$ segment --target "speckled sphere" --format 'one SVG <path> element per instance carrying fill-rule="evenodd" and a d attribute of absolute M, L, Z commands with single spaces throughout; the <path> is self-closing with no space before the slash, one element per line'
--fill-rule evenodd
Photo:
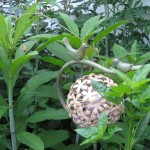
<path fill-rule="evenodd" d="M 74 122 L 81 127 L 97 126 L 98 116 L 105 110 L 108 116 L 108 124 L 112 124 L 116 122 L 120 117 L 124 110 L 124 107 L 122 103 L 118 104 L 120 105 L 115 105 L 115 104 L 109 101 L 108 101 L 104 98 L 94 89 L 92 85 L 91 80 L 94 80 L 100 83 L 102 83 L 106 85 L 108 87 L 113 86 L 117 86 L 117 84 L 111 79 L 100 74 L 98 75 L 91 73 L 93 74 L 88 75 L 78 79 L 71 87 L 71 88 L 67 97 L 67 102 L 66 106 L 70 115 L 73 119 Z"/>

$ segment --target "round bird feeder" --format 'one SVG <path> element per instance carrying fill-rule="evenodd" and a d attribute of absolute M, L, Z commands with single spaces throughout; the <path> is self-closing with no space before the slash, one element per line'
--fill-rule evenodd
<path fill-rule="evenodd" d="M 92 73 L 92 74 L 85 76 L 77 80 L 76 81 L 71 87 L 71 88 L 67 97 L 66 107 L 70 115 L 73 119 L 74 122 L 80 127 L 96 126 L 97 124 L 98 118 L 100 114 L 105 110 L 108 116 L 108 124 L 112 124 L 116 122 L 120 117 L 120 116 L 123 112 L 123 105 L 121 102 L 119 105 L 115 105 L 115 104 L 109 101 L 108 101 L 99 94 L 92 86 L 91 80 L 97 81 L 98 83 L 102 83 L 106 85 L 108 87 L 113 86 L 117 86 L 117 84 L 111 79 L 100 74 L 98 75 Z"/>

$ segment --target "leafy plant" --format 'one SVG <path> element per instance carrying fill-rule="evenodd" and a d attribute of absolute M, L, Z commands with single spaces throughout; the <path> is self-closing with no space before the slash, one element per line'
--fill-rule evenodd
<path fill-rule="evenodd" d="M 124 150 L 130 150 L 134 148 L 134 145 L 135 147 L 137 143 L 138 142 L 148 138 L 147 137 L 143 138 L 144 133 L 148 125 L 150 117 L 149 109 L 145 109 L 149 104 L 148 98 L 149 99 L 150 98 L 148 93 L 145 91 L 149 91 L 149 85 L 146 84 L 150 81 L 150 79 L 146 77 L 150 71 L 150 65 L 148 64 L 142 67 L 133 74 L 132 75 L 128 75 L 117 70 L 113 69 L 123 82 L 118 84 L 118 86 L 111 87 L 106 90 L 102 90 L 107 88 L 104 85 L 93 82 L 93 85 L 96 90 L 108 100 L 113 102 L 117 104 L 121 102 L 124 98 L 124 103 L 126 114 L 126 115 L 123 121 L 127 121 L 128 124 L 127 129 L 127 133 L 124 133 L 123 138 L 124 136 L 125 146 Z M 145 93 L 147 93 L 145 99 L 142 95 Z M 102 119 L 101 122 L 103 122 Z"/>
<path fill-rule="evenodd" d="M 27 107 L 35 100 L 33 96 L 37 95 L 35 90 L 44 83 L 48 82 L 57 76 L 57 71 L 39 70 L 36 75 L 32 76 L 24 86 L 20 92 L 21 95 L 17 94 L 18 98 L 14 94 L 14 90 L 16 86 L 17 80 L 19 79 L 22 68 L 26 66 L 29 61 L 34 58 L 37 57 L 38 53 L 37 51 L 31 51 L 34 45 L 36 44 L 37 40 L 30 39 L 24 43 L 20 43 L 21 38 L 23 37 L 26 31 L 33 23 L 39 19 L 39 16 L 34 14 L 36 10 L 36 4 L 27 9 L 24 14 L 17 19 L 13 27 L 13 18 L 9 16 L 5 18 L 1 15 L 0 16 L 1 23 L 0 38 L 0 68 L 2 72 L 2 76 L 7 86 L 8 97 L 8 101 L 6 103 L 2 96 L 2 101 L 0 105 L 0 117 L 5 116 L 7 119 L 6 111 L 10 112 L 8 116 L 9 120 L 9 125 L 11 137 L 11 143 L 10 147 L 6 147 L 13 150 L 17 150 L 19 146 L 19 142 L 29 146 L 33 149 L 44 150 L 44 144 L 42 140 L 36 134 L 27 132 L 26 130 L 28 122 L 33 123 L 49 119 L 65 119 L 69 117 L 67 113 L 63 110 L 55 110 L 54 108 L 50 108 L 46 110 L 39 111 L 27 118 L 30 113 L 26 113 Z M 9 138 L 8 137 L 9 134 L 2 133 L 1 139 Z M 38 120 L 34 117 L 38 114 Z M 46 113 L 48 115 L 44 117 L 45 116 L 41 115 Z M 38 142 L 38 145 L 35 143 Z"/>
<path fill-rule="evenodd" d="M 24 14 L 24 15 L 19 18 L 16 23 L 17 24 L 14 28 L 12 25 L 11 18 L 9 17 L 4 18 L 2 15 L 0 16 L 1 24 L 2 27 L 0 31 L 1 35 L 0 40 L 1 50 L 0 61 L 1 63 L 0 68 L 2 71 L 2 75 L 3 73 L 4 80 L 7 86 L 8 94 L 8 103 L 9 115 L 10 129 L 12 144 L 12 149 L 15 150 L 17 149 L 16 139 L 15 130 L 14 111 L 13 96 L 13 89 L 15 85 L 17 79 L 19 75 L 20 70 L 24 67 L 29 60 L 34 57 L 39 53 L 35 52 L 32 52 L 25 54 L 25 52 L 23 53 L 18 57 L 17 56 L 14 60 L 15 50 L 16 52 L 16 46 L 19 41 L 19 40 L 24 33 L 31 24 L 38 19 L 38 16 L 36 16 L 32 18 L 30 17 L 34 14 L 36 7 L 34 4 L 33 6 L 28 9 Z"/>
<path fill-rule="evenodd" d="M 78 129 L 74 130 L 82 136 L 86 138 L 87 139 L 83 141 L 80 145 L 86 144 L 89 143 L 93 143 L 100 139 L 107 140 L 112 137 L 114 133 L 120 130 L 122 130 L 122 129 L 116 126 L 108 126 L 108 129 L 107 128 L 107 124 L 108 120 L 106 112 L 104 112 L 99 116 L 98 123 L 97 127 L 91 127 L 80 129 Z M 106 129 L 109 131 L 106 132 Z"/>

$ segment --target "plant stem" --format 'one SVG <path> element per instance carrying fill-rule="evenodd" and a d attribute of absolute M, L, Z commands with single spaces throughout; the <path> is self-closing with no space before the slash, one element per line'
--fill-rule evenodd
<path fill-rule="evenodd" d="M 12 146 L 12 150 L 17 150 L 16 138 L 15 131 L 15 126 L 14 117 L 13 102 L 13 79 L 11 78 L 9 78 L 9 81 L 7 89 L 8 87 L 8 94 L 9 108 L 9 120 L 10 128 L 11 138 Z"/>
<path fill-rule="evenodd" d="M 105 11 L 105 17 L 109 17 L 109 9 L 108 5 L 107 0 L 105 0 L 105 5 L 104 3 Z M 107 53 L 109 53 L 108 46 L 108 39 L 109 38 L 105 37 L 105 44 L 106 54 L 107 58 L 109 54 Z"/>
<path fill-rule="evenodd" d="M 133 111 L 132 113 L 133 107 L 131 102 L 130 105 L 130 117 L 129 115 L 130 118 L 129 123 L 128 132 L 127 141 L 125 146 L 125 150 L 131 150 L 132 148 L 132 135 L 133 121 L 133 114 L 132 116 Z"/>
<path fill-rule="evenodd" d="M 93 143 L 93 150 L 97 150 L 97 143 Z"/>
<path fill-rule="evenodd" d="M 12 0 L 10 0 L 9 4 L 10 2 L 10 14 L 13 13 L 13 5 Z"/>
<path fill-rule="evenodd" d="M 38 71 L 38 64 L 39 60 L 38 59 L 38 54 L 35 59 L 35 69 L 34 70 L 36 75 Z M 35 32 L 37 36 L 39 33 L 39 21 L 37 19 L 36 24 L 36 29 Z M 38 4 L 38 0 L 35 0 L 35 3 Z M 37 12 L 38 14 L 38 9 Z M 37 44 L 36 43 L 36 45 L 37 45 Z"/>
<path fill-rule="evenodd" d="M 78 145 L 79 144 L 80 136 L 77 132 L 76 134 L 76 144 Z"/>

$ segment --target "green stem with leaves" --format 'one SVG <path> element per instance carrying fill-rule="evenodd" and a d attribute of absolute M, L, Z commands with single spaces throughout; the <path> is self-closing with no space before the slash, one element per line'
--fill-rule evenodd
<path fill-rule="evenodd" d="M 39 60 L 38 59 L 38 54 L 35 59 L 35 68 L 34 69 L 36 75 L 38 71 L 38 64 Z M 35 32 L 37 36 L 39 33 L 39 20 L 37 20 L 36 23 L 36 29 Z M 38 4 L 38 0 L 35 0 L 35 4 Z M 37 12 L 38 14 L 38 9 Z"/>
<path fill-rule="evenodd" d="M 12 146 L 12 150 L 17 150 L 16 138 L 15 129 L 14 113 L 13 106 L 13 78 L 11 77 L 9 77 L 8 85 L 7 89 L 8 87 L 8 94 L 9 108 L 9 120 L 10 128 L 11 138 Z"/>
<path fill-rule="evenodd" d="M 127 140 L 125 146 L 125 150 L 131 150 L 132 148 L 132 135 L 133 121 L 133 106 L 131 102 L 130 104 L 130 110 L 129 123 L 128 131 L 127 136 Z"/>
<path fill-rule="evenodd" d="M 10 2 L 10 15 L 13 11 L 13 4 L 12 0 L 10 0 L 9 4 Z"/>
<path fill-rule="evenodd" d="M 80 136 L 77 132 L 76 134 L 76 144 L 78 145 L 79 144 Z"/>
<path fill-rule="evenodd" d="M 105 6 L 104 4 L 105 10 L 105 17 L 109 17 L 109 9 L 108 5 L 107 0 L 105 0 Z M 109 54 L 107 53 L 109 53 L 108 46 L 108 39 L 109 38 L 105 37 L 105 44 L 106 54 L 107 58 Z"/>
<path fill-rule="evenodd" d="M 97 143 L 93 143 L 93 150 L 97 150 Z"/>

